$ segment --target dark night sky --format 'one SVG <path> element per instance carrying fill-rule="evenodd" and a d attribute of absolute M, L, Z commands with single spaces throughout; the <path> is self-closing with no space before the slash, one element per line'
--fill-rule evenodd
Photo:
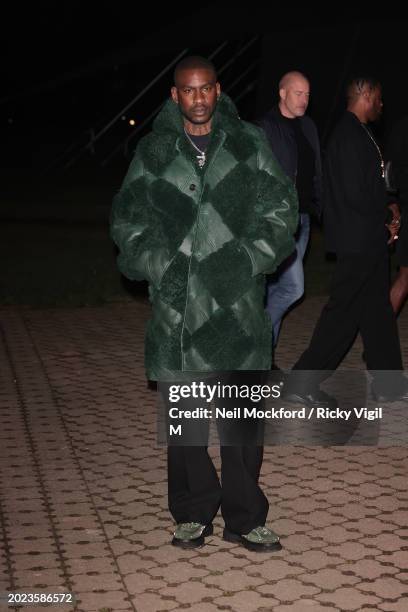
<path fill-rule="evenodd" d="M 126 51 L 140 45 L 148 53 L 150 47 L 156 47 L 154 34 L 163 28 L 169 28 L 173 20 L 177 20 L 178 12 L 165 7 L 158 12 L 156 6 L 150 4 L 143 8 L 145 18 L 141 16 L 138 3 L 110 2 L 79 2 L 74 0 L 70 2 L 63 1 L 57 2 L 20 3 L 8 4 L 3 11 L 7 11 L 2 27 L 2 37 L 5 48 L 3 67 L 3 98 L 28 91 L 40 85 L 88 70 L 90 74 L 100 67 L 115 61 L 115 52 L 120 56 L 126 57 Z M 143 53 L 138 52 L 133 59 L 140 60 Z"/>
<path fill-rule="evenodd" d="M 182 49 L 186 45 L 196 47 L 244 35 L 302 29 L 321 24 L 332 25 L 358 19 L 369 20 L 355 9 L 351 15 L 346 9 L 335 9 L 331 6 L 315 15 L 310 5 L 275 9 L 268 20 L 261 3 L 251 3 L 251 11 L 246 12 L 237 3 L 225 6 L 213 2 L 200 9 L 201 5 L 173 3 L 160 5 L 160 11 L 155 3 L 146 3 L 143 7 L 137 2 L 110 1 L 86 2 L 60 0 L 56 2 L 42 1 L 35 3 L 16 2 L 7 4 L 3 9 L 2 40 L 6 47 L 3 59 L 3 99 L 8 96 L 27 91 L 42 84 L 60 79 L 65 76 L 95 71 L 114 63 L 135 62 L 140 70 L 149 67 L 149 60 L 172 50 Z M 380 22 L 388 15 L 374 15 Z"/>
<path fill-rule="evenodd" d="M 406 72 L 406 44 L 408 25 L 387 3 L 387 13 L 365 15 L 362 10 L 328 6 L 316 16 L 310 4 L 276 9 L 268 19 L 262 3 L 251 3 L 251 11 L 245 11 L 241 5 L 213 3 L 202 5 L 162 4 L 159 12 L 155 3 L 147 3 L 142 10 L 137 2 L 84 2 L 59 0 L 59 2 L 9 3 L 3 8 L 2 31 L 3 51 L 1 108 L 2 128 L 13 119 L 13 136 L 32 130 L 32 140 L 36 140 L 38 130 L 47 131 L 67 142 L 83 129 L 102 125 L 148 83 L 150 79 L 184 48 L 188 47 L 190 52 L 206 55 L 226 39 L 239 47 L 254 34 L 261 35 L 258 51 L 260 62 L 258 89 L 251 98 L 252 113 L 263 110 L 273 102 L 278 79 L 284 71 L 295 68 L 304 70 L 312 81 L 312 102 L 310 110 L 322 130 L 326 129 L 329 117 L 335 117 L 341 95 L 341 82 L 347 72 L 372 72 L 385 82 L 384 96 L 389 117 L 404 113 L 407 84 L 400 74 Z M 141 116 L 146 115 L 168 92 L 171 72 L 166 80 L 138 109 Z M 352 39 L 358 28 L 357 42 Z"/>

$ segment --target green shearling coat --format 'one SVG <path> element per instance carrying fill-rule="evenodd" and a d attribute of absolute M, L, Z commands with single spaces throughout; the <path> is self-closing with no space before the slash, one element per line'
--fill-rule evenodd
<path fill-rule="evenodd" d="M 155 121 L 152 132 L 140 141 L 121 189 L 114 199 L 111 218 L 111 234 L 119 249 L 118 266 L 122 273 L 131 280 L 148 280 L 153 313 L 146 330 L 145 359 L 148 379 L 157 380 L 172 379 L 180 371 L 209 372 L 227 370 L 264 370 L 270 367 L 272 334 L 270 318 L 264 309 L 265 273 L 271 273 L 295 248 L 293 235 L 298 223 L 297 197 L 292 183 L 283 173 L 260 130 L 256 127 L 239 119 L 234 104 L 225 94 L 221 95 L 214 115 L 206 165 L 200 170 L 195 157 L 195 151 L 184 134 L 183 121 L 177 104 L 169 98 Z"/>

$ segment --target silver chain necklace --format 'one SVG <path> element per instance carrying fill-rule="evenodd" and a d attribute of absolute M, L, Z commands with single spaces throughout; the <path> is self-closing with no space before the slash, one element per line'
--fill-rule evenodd
<path fill-rule="evenodd" d="M 365 131 L 375 146 L 377 150 L 380 159 L 381 173 L 382 178 L 385 178 L 385 166 L 383 158 L 379 147 L 377 143 L 368 128 L 364 124 L 360 122 Z"/>
<path fill-rule="evenodd" d="M 206 152 L 201 150 L 193 141 L 188 133 L 184 127 L 184 131 L 187 138 L 193 147 L 198 151 L 200 155 L 196 155 L 198 162 L 200 168 L 202 168 L 206 162 Z"/>

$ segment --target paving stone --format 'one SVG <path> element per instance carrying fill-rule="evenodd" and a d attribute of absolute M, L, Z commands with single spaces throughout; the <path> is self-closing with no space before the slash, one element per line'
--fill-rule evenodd
<path fill-rule="evenodd" d="M 0 572 L 0 589 L 14 583 L 16 588 L 71 589 L 80 601 L 77 612 L 124 611 L 186 610 L 205 612 L 225 609 L 234 612 L 322 612 L 330 610 L 402 612 L 406 610 L 407 587 L 408 495 L 406 484 L 408 456 L 405 446 L 339 447 L 266 446 L 260 481 L 271 503 L 267 522 L 282 535 L 283 551 L 260 555 L 221 540 L 222 516 L 215 517 L 215 533 L 200 550 L 182 550 L 169 545 L 174 524 L 167 507 L 166 448 L 156 446 L 156 396 L 146 385 L 143 361 L 144 326 L 150 307 L 142 301 L 96 308 L 41 310 L 0 308 L 0 371 L 4 380 L 0 389 L 0 453 L 2 494 Z M 306 300 L 285 318 L 277 354 L 277 362 L 289 368 L 307 344 L 324 299 L 314 298 Z M 359 338 L 344 363 L 345 368 L 361 368 L 361 343 Z M 403 352 L 408 359 L 408 308 L 399 318 Z M 219 448 L 210 446 L 209 454 L 220 469 Z"/>
<path fill-rule="evenodd" d="M 250 551 L 239 545 L 227 543 L 226 541 L 221 540 L 218 547 L 215 542 L 210 546 L 207 547 L 208 552 L 204 554 L 201 553 L 199 557 L 200 561 L 195 558 L 190 561 L 198 566 L 196 567 L 202 567 L 207 566 L 211 568 L 212 564 L 214 564 L 214 569 L 218 570 L 219 568 L 231 569 L 237 567 L 241 567 L 244 565 L 249 565 L 258 561 L 259 561 L 259 554 L 255 552 Z M 270 553 L 275 557 L 281 553 L 277 552 Z"/>
<path fill-rule="evenodd" d="M 257 591 L 265 595 L 270 595 L 277 599 L 282 603 L 286 603 L 291 602 L 305 596 L 313 596 L 319 593 L 321 589 L 314 586 L 309 586 L 298 580 L 294 579 L 284 579 L 274 584 L 262 585 L 258 587 Z"/>
<path fill-rule="evenodd" d="M 314 539 L 308 535 L 298 534 L 294 534 L 289 536 L 282 539 L 282 545 L 288 550 L 294 552 L 298 552 L 309 551 L 315 549 L 320 549 L 324 546 L 324 542 L 319 538 Z"/>
<path fill-rule="evenodd" d="M 311 573 L 299 575 L 299 579 L 303 581 L 304 584 L 316 585 L 316 586 L 326 590 L 334 590 L 342 586 L 346 586 L 353 585 L 360 582 L 359 578 L 348 573 L 343 573 L 340 567 L 335 569 L 322 569 L 312 574 Z"/>
<path fill-rule="evenodd" d="M 156 561 L 149 559 L 142 559 L 136 554 L 125 554 L 117 558 L 117 562 L 119 569 L 123 576 L 126 576 L 127 574 L 135 572 L 137 570 L 147 570 L 158 565 Z"/>
<path fill-rule="evenodd" d="M 199 582 L 184 582 L 176 586 L 160 588 L 160 592 L 161 596 L 173 597 L 180 603 L 193 603 L 212 599 L 221 595 L 222 591 L 218 588 Z"/>
<path fill-rule="evenodd" d="M 364 547 L 364 546 L 356 542 L 348 542 L 340 545 L 332 546 L 325 547 L 324 549 L 327 553 L 331 554 L 331 553 L 340 555 L 343 559 L 356 561 L 364 558 L 368 556 L 372 556 L 374 557 L 379 554 L 379 550 L 375 548 L 372 549 Z"/>
<path fill-rule="evenodd" d="M 360 543 L 368 547 L 374 547 L 378 548 L 380 552 L 390 552 L 397 551 L 402 548 L 405 544 L 403 540 L 398 536 L 390 532 L 390 526 L 388 525 L 384 528 L 384 532 L 373 536 L 369 536 L 359 539 Z"/>
<path fill-rule="evenodd" d="M 380 561 L 380 557 L 379 560 L 364 559 L 355 563 L 351 566 L 349 565 L 339 566 L 338 569 L 359 577 L 363 579 L 377 579 L 383 576 L 391 576 L 399 572 L 397 568 L 393 567 L 391 563 L 385 563 Z"/>
<path fill-rule="evenodd" d="M 121 608 L 126 609 L 126 605 L 128 602 L 128 595 L 125 591 L 121 591 L 109 591 L 97 593 L 98 592 L 77 592 L 75 595 L 80 610 L 86 611 L 90 609 L 95 609 L 99 611 L 102 608 L 111 608 L 116 612 L 116 609 Z"/>
<path fill-rule="evenodd" d="M 53 585 L 59 585 L 65 582 L 62 571 L 58 568 L 42 569 L 37 568 L 35 569 L 14 570 L 13 577 L 16 584 L 36 588 L 40 588 L 40 585 L 52 586 Z"/>
<path fill-rule="evenodd" d="M 97 574 L 93 573 L 93 575 L 75 575 L 71 576 L 71 581 L 75 592 L 110 590 L 120 589 L 121 585 L 120 576 L 116 575 L 113 573 L 99 573 Z"/>
<path fill-rule="evenodd" d="M 362 593 L 359 590 L 350 588 L 341 588 L 329 593 L 322 593 L 316 596 L 317 600 L 323 603 L 330 604 L 338 608 L 350 611 L 356 611 L 360 612 L 363 607 L 366 606 L 373 608 L 379 604 L 381 600 L 377 597 Z"/>
<path fill-rule="evenodd" d="M 389 577 L 379 578 L 370 583 L 366 582 L 359 585 L 359 590 L 370 593 L 384 599 L 395 599 L 403 595 L 408 596 L 408 590 L 407 583 L 403 583 L 393 577 Z"/>
<path fill-rule="evenodd" d="M 43 553 L 36 551 L 31 551 L 35 554 L 20 554 L 12 553 L 9 558 L 14 570 L 18 570 L 22 571 L 26 569 L 29 570 L 35 567 L 50 568 L 54 568 L 60 566 L 60 560 L 57 554 Z"/>
<path fill-rule="evenodd" d="M 249 566 L 245 566 L 245 570 L 249 576 L 260 577 L 265 581 L 275 581 L 295 576 L 302 573 L 302 569 L 293 563 L 287 562 L 287 560 L 273 558 Z"/>
<path fill-rule="evenodd" d="M 177 608 L 179 604 L 173 599 L 169 598 L 164 598 L 157 594 L 147 592 L 147 593 L 138 594 L 136 597 L 131 598 L 135 610 L 142 612 L 162 612 L 160 611 L 166 612 Z"/>
<path fill-rule="evenodd" d="M 219 609 L 230 609 L 236 612 L 257 612 L 261 610 L 274 610 L 274 607 L 280 602 L 272 597 L 265 597 L 254 591 L 243 591 L 231 595 L 227 594 L 221 597 L 214 599 L 214 603 L 219 606 Z"/>
<path fill-rule="evenodd" d="M 182 611 L 186 612 L 190 611 L 191 612 L 218 612 L 221 608 L 218 606 L 208 602 L 202 603 L 195 603 L 194 606 L 186 608 L 184 604 L 183 607 L 178 607 L 173 609 L 173 612 L 182 612 Z"/>
<path fill-rule="evenodd" d="M 392 602 L 386 602 L 379 604 L 379 609 L 384 611 L 385 612 L 406 612 L 406 602 L 407 600 L 405 595 L 403 598 L 398 599 L 398 601 Z"/>
<path fill-rule="evenodd" d="M 259 578 L 249 575 L 247 571 L 247 567 L 240 570 L 231 570 L 214 575 L 208 576 L 202 580 L 203 583 L 222 589 L 227 587 L 229 591 L 240 591 L 249 589 L 264 584 L 265 580 L 264 578 Z"/>
<path fill-rule="evenodd" d="M 278 605 L 273 608 L 273 612 L 333 612 L 334 608 L 331 606 L 328 607 L 311 599 L 303 598 L 288 605 Z"/>
<path fill-rule="evenodd" d="M 395 552 L 388 554 L 380 555 L 378 558 L 378 562 L 380 562 L 384 569 L 396 571 L 401 570 L 408 570 L 408 553 L 406 547 L 404 547 L 404 550 L 399 550 Z M 389 567 L 390 563 L 393 567 Z"/>
<path fill-rule="evenodd" d="M 387 525 L 386 523 L 375 518 L 369 517 L 360 519 L 356 519 L 343 523 L 344 528 L 358 532 L 360 535 L 363 534 L 370 536 L 375 536 L 379 534 L 382 530 L 387 530 Z"/>
<path fill-rule="evenodd" d="M 319 531 L 320 535 L 326 543 L 334 543 L 339 544 L 348 542 L 356 540 L 360 537 L 359 533 L 349 531 L 340 525 L 332 525 L 328 527 L 325 527 Z"/>
<path fill-rule="evenodd" d="M 325 568 L 331 566 L 335 567 L 344 562 L 343 558 L 336 554 L 328 554 L 322 550 L 311 550 L 301 553 L 303 554 L 291 554 L 290 557 L 286 558 L 292 564 L 302 567 L 308 570 L 315 570 Z"/>
<path fill-rule="evenodd" d="M 124 582 L 130 594 L 141 593 L 148 591 L 157 591 L 161 588 L 166 587 L 166 582 L 157 576 L 152 576 L 145 573 L 138 572 L 133 574 L 127 574 L 125 578 L 124 577 Z"/>
<path fill-rule="evenodd" d="M 68 571 L 71 576 L 79 575 L 96 574 L 110 573 L 115 565 L 114 560 L 110 557 L 101 557 L 103 558 L 83 559 L 79 558 L 66 560 L 66 566 Z"/>
<path fill-rule="evenodd" d="M 206 569 L 199 569 L 190 563 L 186 562 L 176 562 L 166 566 L 154 567 L 147 570 L 147 572 L 150 576 L 163 578 L 167 583 L 179 583 L 182 578 L 184 582 L 196 578 L 202 578 L 211 574 L 216 574 L 219 572 L 211 572 Z"/>

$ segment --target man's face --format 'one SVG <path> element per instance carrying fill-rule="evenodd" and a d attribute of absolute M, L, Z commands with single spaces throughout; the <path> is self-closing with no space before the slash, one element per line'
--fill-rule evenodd
<path fill-rule="evenodd" d="M 382 92 L 380 87 L 378 87 L 369 92 L 367 99 L 368 106 L 367 119 L 371 122 L 375 122 L 380 118 L 382 111 L 383 104 L 382 99 Z"/>
<path fill-rule="evenodd" d="M 216 81 L 214 73 L 208 69 L 187 69 L 178 73 L 175 85 L 171 90 L 171 94 L 174 101 L 179 104 L 180 110 L 185 119 L 191 123 L 197 125 L 202 125 L 210 122 L 216 106 L 218 97 L 220 94 L 220 85 Z"/>
<path fill-rule="evenodd" d="M 294 118 L 303 116 L 305 113 L 309 102 L 310 88 L 307 80 L 299 77 L 295 77 L 289 82 L 286 87 L 280 89 L 279 93 L 280 97 L 280 108 L 283 115 L 289 118 Z"/>

